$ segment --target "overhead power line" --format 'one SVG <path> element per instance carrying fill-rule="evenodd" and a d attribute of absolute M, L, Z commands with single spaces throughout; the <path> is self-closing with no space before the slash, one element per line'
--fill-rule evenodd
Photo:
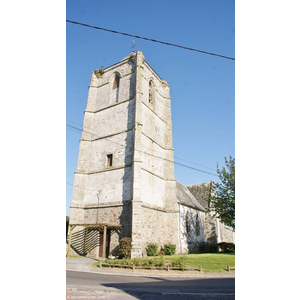
<path fill-rule="evenodd" d="M 212 170 L 216 172 L 216 169 L 214 168 L 209 167 L 187 160 L 174 156 L 174 159 L 176 159 L 187 162 L 188 163 L 192 164 L 208 169 Z M 72 125 L 66 124 L 66 125 L 70 127 L 69 130 L 71 131 L 78 132 L 78 130 L 82 131 L 83 125 L 69 120 L 66 120 L 66 121 L 75 125 L 77 125 L 81 127 L 81 128 L 74 127 L 72 131 Z M 148 150 L 149 149 L 142 145 L 140 146 L 146 150 Z M 123 140 L 116 137 L 113 138 L 119 140 L 123 142 Z M 152 152 L 157 152 L 155 153 L 161 154 L 153 149 Z M 97 138 L 97 135 L 93 133 L 89 132 L 90 133 L 96 136 Z"/>
<path fill-rule="evenodd" d="M 78 22 L 69 20 L 66 20 L 66 22 L 91 28 L 95 29 L 123 35 L 132 37 L 145 40 L 162 44 L 175 47 L 181 48 L 187 50 L 198 52 L 209 55 L 211 55 L 227 59 L 231 60 L 235 60 L 235 58 L 222 55 L 197 49 L 184 46 L 167 42 L 161 41 L 154 39 L 149 38 L 135 35 L 118 31 L 113 30 L 101 27 L 90 25 L 83 23 Z"/>
<path fill-rule="evenodd" d="M 186 160 L 178 157 L 174 156 L 175 159 L 181 160 L 192 164 L 200 166 L 204 168 L 210 169 L 216 171 L 216 169 L 202 165 L 197 163 Z"/>
<path fill-rule="evenodd" d="M 150 153 L 137 149 L 135 149 L 135 150 L 145 154 L 148 155 L 176 164 L 193 170 L 208 174 L 214 176 L 218 177 L 218 175 L 212 173 L 196 168 L 186 165 L 170 160 L 167 159 Z M 91 134 L 97 137 L 101 137 L 97 135 L 84 129 L 78 128 L 78 127 L 67 124 L 66 124 L 69 128 L 74 129 Z M 102 139 L 105 139 L 111 142 L 119 145 L 123 147 L 125 147 L 125 145 L 119 143 L 111 140 L 111 138 L 107 138 L 105 137 Z"/>

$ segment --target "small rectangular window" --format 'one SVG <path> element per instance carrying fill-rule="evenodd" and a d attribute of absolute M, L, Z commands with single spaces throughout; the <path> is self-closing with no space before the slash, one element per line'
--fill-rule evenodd
<path fill-rule="evenodd" d="M 107 167 L 112 167 L 113 160 L 113 156 L 114 155 L 110 154 L 108 155 L 107 156 Z"/>

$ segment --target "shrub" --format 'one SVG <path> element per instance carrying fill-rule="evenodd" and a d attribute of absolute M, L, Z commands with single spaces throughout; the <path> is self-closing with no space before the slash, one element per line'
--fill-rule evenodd
<path fill-rule="evenodd" d="M 172 267 L 179 267 L 182 271 L 186 266 L 186 264 L 184 260 L 185 260 L 188 258 L 183 256 L 178 259 L 172 262 Z"/>
<path fill-rule="evenodd" d="M 217 243 L 200 242 L 199 245 L 199 253 L 217 253 L 219 252 L 219 248 Z"/>
<path fill-rule="evenodd" d="M 210 243 L 209 246 L 209 253 L 218 253 L 219 252 L 219 248 L 217 244 L 215 243 Z"/>
<path fill-rule="evenodd" d="M 164 247 L 164 251 L 166 255 L 174 255 L 176 251 L 176 245 L 172 244 L 165 244 Z"/>
<path fill-rule="evenodd" d="M 147 255 L 150 256 L 155 256 L 157 255 L 158 247 L 156 244 L 148 244 L 147 248 L 146 249 Z"/>
<path fill-rule="evenodd" d="M 163 256 L 165 256 L 166 255 L 164 251 L 162 251 L 164 250 L 160 251 L 159 250 L 158 255 Z"/>
<path fill-rule="evenodd" d="M 221 252 L 228 253 L 234 253 L 235 251 L 235 244 L 233 243 L 222 242 L 218 244 L 218 246 Z"/>
<path fill-rule="evenodd" d="M 157 266 L 159 267 L 163 267 L 165 265 L 164 258 L 163 256 L 160 256 L 160 258 L 157 262 Z"/>
<path fill-rule="evenodd" d="M 119 249 L 119 257 L 122 258 L 130 258 L 131 256 L 132 244 L 131 246 L 132 239 L 128 237 L 125 237 L 120 240 Z"/>
<path fill-rule="evenodd" d="M 191 248 L 190 253 L 195 254 L 199 253 L 199 243 L 194 244 Z"/>

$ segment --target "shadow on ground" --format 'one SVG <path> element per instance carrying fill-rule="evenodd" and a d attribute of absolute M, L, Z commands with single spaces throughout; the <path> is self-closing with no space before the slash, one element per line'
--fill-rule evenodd
<path fill-rule="evenodd" d="M 234 299 L 235 287 L 235 278 L 209 278 L 189 279 L 185 278 L 181 279 L 168 279 L 156 277 L 146 277 L 146 281 L 140 283 L 140 279 L 136 279 L 136 282 L 116 283 L 103 283 L 100 285 L 110 288 L 117 289 L 135 297 L 137 299 L 145 299 L 146 293 L 149 297 L 147 299 L 170 299 L 181 299 L 192 296 L 197 297 L 194 299 Z"/>

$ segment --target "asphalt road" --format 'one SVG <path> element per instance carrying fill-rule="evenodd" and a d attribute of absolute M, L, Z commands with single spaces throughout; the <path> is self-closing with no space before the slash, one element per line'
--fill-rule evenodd
<path fill-rule="evenodd" d="M 67 270 L 66 286 L 68 290 L 67 295 L 67 299 L 78 299 L 79 295 L 77 291 L 81 292 L 82 298 L 84 293 L 94 293 L 94 299 L 171 299 L 224 299 L 228 300 L 234 299 L 235 285 L 235 278 L 207 278 L 191 277 L 187 278 L 173 277 L 158 277 L 132 276 L 109 274 L 99 274 L 77 271 L 71 271 Z"/>

